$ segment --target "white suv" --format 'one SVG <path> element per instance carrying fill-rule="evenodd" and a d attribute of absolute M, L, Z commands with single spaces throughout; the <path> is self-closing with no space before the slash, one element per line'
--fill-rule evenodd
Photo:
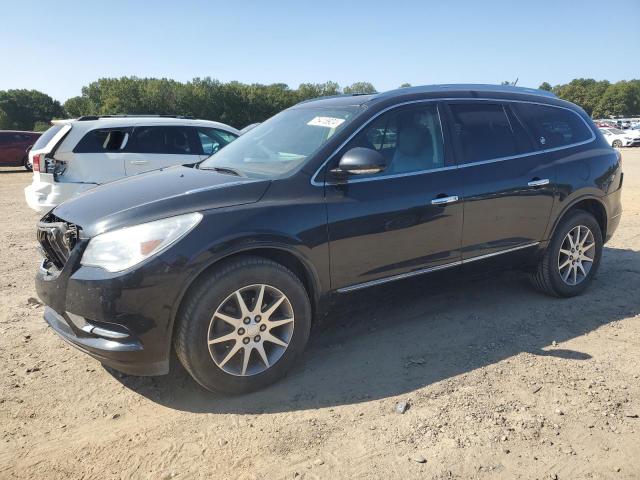
<path fill-rule="evenodd" d="M 171 116 L 86 116 L 72 120 L 53 121 L 54 125 L 39 138 L 29 153 L 29 159 L 33 167 L 33 183 L 25 188 L 26 201 L 32 209 L 45 213 L 62 202 L 80 193 L 96 186 L 128 176 L 164 167 L 198 162 L 216 152 L 239 136 L 240 131 L 222 123 Z"/>

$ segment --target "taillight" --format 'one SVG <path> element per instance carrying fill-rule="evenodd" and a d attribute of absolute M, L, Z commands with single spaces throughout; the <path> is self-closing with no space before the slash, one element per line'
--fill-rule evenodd
<path fill-rule="evenodd" d="M 41 155 L 39 154 L 34 154 L 32 160 L 33 171 L 40 171 L 40 159 Z"/>

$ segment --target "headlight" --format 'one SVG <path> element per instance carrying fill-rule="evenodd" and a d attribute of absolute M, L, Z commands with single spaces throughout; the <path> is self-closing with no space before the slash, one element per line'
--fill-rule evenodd
<path fill-rule="evenodd" d="M 159 253 L 184 236 L 198 224 L 202 218 L 201 213 L 190 213 L 124 228 L 112 231 L 98 235 L 91 239 L 81 259 L 82 265 L 99 267 L 111 272 L 116 272 L 124 270 L 137 264 L 150 257 Z"/>

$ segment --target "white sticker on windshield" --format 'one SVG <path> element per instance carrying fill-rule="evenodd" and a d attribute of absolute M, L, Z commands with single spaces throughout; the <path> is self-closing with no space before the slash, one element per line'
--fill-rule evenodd
<path fill-rule="evenodd" d="M 307 125 L 315 126 L 319 126 L 327 128 L 335 128 L 344 123 L 345 119 L 337 118 L 333 117 L 317 116 L 307 123 Z"/>

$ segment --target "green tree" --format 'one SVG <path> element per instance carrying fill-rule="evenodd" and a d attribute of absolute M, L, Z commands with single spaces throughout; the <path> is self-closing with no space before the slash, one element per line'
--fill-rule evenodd
<path fill-rule="evenodd" d="M 409 83 L 402 83 L 399 88 L 407 88 L 413 86 Z"/>
<path fill-rule="evenodd" d="M 367 82 L 356 82 L 349 86 L 343 88 L 343 92 L 346 94 L 369 94 L 376 93 L 376 89 L 371 83 Z"/>
<path fill-rule="evenodd" d="M 538 88 L 538 89 L 548 91 L 552 91 L 552 86 L 547 82 L 543 82 Z"/>
<path fill-rule="evenodd" d="M 65 113 L 60 103 L 44 93 L 36 90 L 16 89 L 14 90 L 0 91 L 0 122 L 5 129 L 32 130 L 37 122 L 49 123 L 54 118 L 64 117 Z"/>
<path fill-rule="evenodd" d="M 51 126 L 50 122 L 36 121 L 32 129 L 33 131 L 38 132 L 43 132 L 50 128 Z"/>
<path fill-rule="evenodd" d="M 67 116 L 73 118 L 77 118 L 85 115 L 89 115 L 96 114 L 97 112 L 94 105 L 93 105 L 88 97 L 78 96 L 67 99 L 63 106 Z"/>
<path fill-rule="evenodd" d="M 634 80 L 630 81 L 621 81 L 609 86 L 603 94 L 593 111 L 593 116 L 598 118 L 603 117 L 628 116 L 636 115 L 640 113 L 640 80 Z"/>
<path fill-rule="evenodd" d="M 340 88 L 338 84 L 334 82 L 329 81 L 324 83 L 306 83 L 300 84 L 297 90 L 297 96 L 300 101 L 325 96 L 338 95 L 340 92 Z"/>
<path fill-rule="evenodd" d="M 587 79 L 581 78 L 573 80 L 567 84 L 557 86 L 553 88 L 554 93 L 561 98 L 581 106 L 590 116 L 600 101 L 606 90 L 609 88 L 610 84 L 607 80 L 599 82 L 593 79 Z"/>

